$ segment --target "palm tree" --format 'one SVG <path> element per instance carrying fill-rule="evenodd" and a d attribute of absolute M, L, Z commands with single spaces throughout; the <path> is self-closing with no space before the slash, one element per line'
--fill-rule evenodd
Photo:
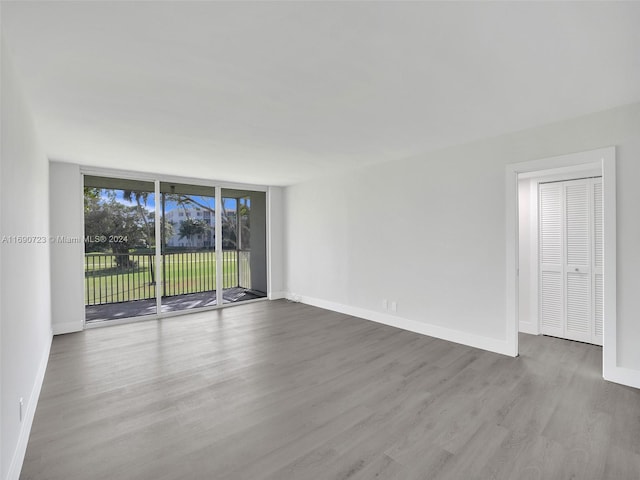
<path fill-rule="evenodd" d="M 200 234 L 204 234 L 207 230 L 208 226 L 206 222 L 202 220 L 188 218 L 180 222 L 179 233 L 179 239 L 187 238 L 191 247 L 193 247 L 193 236 Z"/>
<path fill-rule="evenodd" d="M 240 199 L 236 199 L 236 209 L 230 211 L 226 208 L 224 200 L 216 203 L 220 206 L 221 217 L 221 221 L 224 231 L 224 239 L 227 244 L 233 245 L 237 248 L 241 248 L 237 243 L 239 218 L 248 217 L 249 213 L 249 205 L 245 202 L 240 202 Z M 212 216 L 215 215 L 215 209 L 191 196 L 186 194 L 165 194 L 165 199 L 176 203 L 177 206 L 183 208 L 187 214 L 189 207 L 194 206 L 210 212 Z M 244 222 L 241 227 L 243 235 L 248 235 L 248 222 Z"/>
<path fill-rule="evenodd" d="M 123 190 L 123 199 L 136 204 L 136 209 L 140 218 L 143 222 L 148 244 L 152 244 L 150 240 L 154 238 L 154 231 L 153 222 L 148 217 L 147 202 L 151 192 Z"/>

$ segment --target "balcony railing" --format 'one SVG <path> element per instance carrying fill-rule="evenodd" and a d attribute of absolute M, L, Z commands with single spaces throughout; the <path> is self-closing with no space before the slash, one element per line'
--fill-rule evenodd
<path fill-rule="evenodd" d="M 94 253 L 85 255 L 85 305 L 100 305 L 156 298 L 157 277 L 155 270 L 155 254 L 110 254 Z M 169 252 L 162 254 L 162 297 L 216 291 L 216 258 L 215 251 L 195 251 L 193 252 Z M 250 259 L 250 251 L 224 250 L 222 254 L 222 270 L 223 288 L 241 287 L 251 289 Z"/>

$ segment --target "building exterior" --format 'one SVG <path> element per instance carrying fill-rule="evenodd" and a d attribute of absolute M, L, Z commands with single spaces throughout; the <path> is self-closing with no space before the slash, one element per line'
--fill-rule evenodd
<path fill-rule="evenodd" d="M 197 207 L 189 206 L 178 206 L 165 212 L 165 218 L 172 226 L 172 236 L 166 240 L 165 246 L 170 247 L 197 248 L 215 248 L 215 237 L 214 233 L 215 219 L 214 213 L 208 210 Z M 189 219 L 202 221 L 207 225 L 205 233 L 197 233 L 191 236 L 181 236 L 181 223 Z"/>

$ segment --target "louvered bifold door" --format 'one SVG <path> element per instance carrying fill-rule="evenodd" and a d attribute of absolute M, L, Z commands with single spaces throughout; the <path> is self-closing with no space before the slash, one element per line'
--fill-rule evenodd
<path fill-rule="evenodd" d="M 593 183 L 593 188 L 592 192 L 593 200 L 593 278 L 592 283 L 594 292 L 593 297 L 593 322 L 592 343 L 599 345 L 603 345 L 603 240 L 603 212 L 602 179 L 596 179 Z"/>
<path fill-rule="evenodd" d="M 563 187 L 562 183 L 539 184 L 539 225 L 540 293 L 540 316 L 541 330 L 543 334 L 564 337 L 564 316 L 563 247 L 564 240 L 563 229 L 564 222 Z"/>
<path fill-rule="evenodd" d="M 585 179 L 539 184 L 539 249 L 540 271 L 539 283 L 540 327 L 543 334 L 602 345 L 603 337 L 603 206 L 601 178 Z"/>
<path fill-rule="evenodd" d="M 566 319 L 565 338 L 587 342 L 592 342 L 592 304 L 591 289 L 592 279 L 591 272 L 592 256 L 591 233 L 591 211 L 592 197 L 591 192 L 592 180 L 577 180 L 564 183 L 564 195 L 566 214 L 565 218 L 566 260 L 564 267 L 565 273 Z"/>

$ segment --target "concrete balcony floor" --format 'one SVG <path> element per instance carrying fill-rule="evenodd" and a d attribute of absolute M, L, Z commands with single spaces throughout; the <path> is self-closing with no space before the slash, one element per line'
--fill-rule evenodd
<path fill-rule="evenodd" d="M 128 318 L 156 314 L 156 299 L 146 299 L 126 302 L 85 306 L 86 322 L 92 322 Z M 216 290 L 198 293 L 178 295 L 162 298 L 161 313 L 180 311 L 217 305 Z M 223 289 L 223 304 L 233 303 L 267 297 L 265 293 L 238 287 Z"/>

